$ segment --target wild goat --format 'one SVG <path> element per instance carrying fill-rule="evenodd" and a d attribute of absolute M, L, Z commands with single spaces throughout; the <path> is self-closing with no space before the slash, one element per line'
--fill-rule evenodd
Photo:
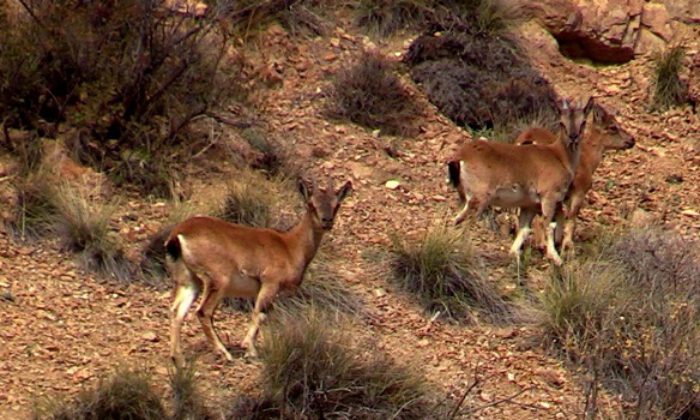
<path fill-rule="evenodd" d="M 539 207 L 548 225 L 546 256 L 559 266 L 562 262 L 554 244 L 554 216 L 557 204 L 565 198 L 579 161 L 579 144 L 586 125 L 587 117 L 593 106 L 593 97 L 584 103 L 574 103 L 567 98 L 559 103 L 560 117 L 560 133 L 557 141 L 550 144 L 530 144 L 522 146 L 484 141 L 480 140 L 466 143 L 448 163 L 448 170 L 451 182 L 458 190 L 465 202 L 464 207 L 455 219 L 456 225 L 465 220 L 471 202 L 477 202 L 477 218 L 490 205 L 509 208 L 520 207 L 519 230 L 509 252 L 517 256 L 530 230 L 530 224 Z"/>
<path fill-rule="evenodd" d="M 561 251 L 573 251 L 573 238 L 576 220 L 583 204 L 587 193 L 592 188 L 593 174 L 602 160 L 604 152 L 608 150 L 625 150 L 631 148 L 635 145 L 635 140 L 632 135 L 622 128 L 613 114 L 598 104 L 595 104 L 592 111 L 592 123 L 583 135 L 581 144 L 580 161 L 575 173 L 573 180 L 562 206 L 558 206 L 556 214 L 557 226 L 555 238 L 557 244 L 561 243 Z M 532 144 L 539 144 L 543 145 L 555 143 L 557 137 L 544 128 L 533 127 L 521 133 L 514 143 L 519 145 Z"/>
<path fill-rule="evenodd" d="M 165 243 L 168 268 L 175 282 L 174 301 L 172 308 L 170 356 L 176 364 L 182 363 L 180 331 L 185 315 L 201 291 L 202 298 L 196 312 L 208 341 L 229 360 L 234 360 L 213 329 L 212 317 L 220 301 L 225 297 L 255 297 L 255 303 L 251 325 L 242 343 L 246 351 L 246 356 L 257 357 L 255 342 L 260 325 L 266 317 L 265 313 L 280 291 L 293 292 L 300 286 L 305 270 L 315 255 L 325 233 L 331 230 L 341 203 L 353 188 L 349 180 L 336 192 L 333 187 L 333 181 L 329 178 L 326 188 L 318 188 L 314 180 L 310 185 L 304 181 L 299 182 L 300 191 L 306 202 L 307 210 L 298 223 L 286 232 L 263 228 L 253 228 L 230 223 L 213 217 L 195 216 L 174 227 Z"/>

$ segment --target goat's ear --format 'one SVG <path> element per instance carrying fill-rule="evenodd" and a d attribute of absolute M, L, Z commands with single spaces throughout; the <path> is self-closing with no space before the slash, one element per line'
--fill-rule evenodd
<path fill-rule="evenodd" d="M 592 95 L 588 100 L 583 110 L 585 116 L 586 115 L 587 116 L 591 111 L 593 108 L 595 101 L 594 103 L 594 98 Z"/>
<path fill-rule="evenodd" d="M 298 180 L 298 189 L 304 200 L 308 202 L 310 199 L 310 194 L 308 182 L 304 179 L 300 177 Z"/>
<path fill-rule="evenodd" d="M 347 181 L 337 192 L 336 195 L 338 202 L 342 202 L 351 191 L 353 190 L 351 181 Z"/>

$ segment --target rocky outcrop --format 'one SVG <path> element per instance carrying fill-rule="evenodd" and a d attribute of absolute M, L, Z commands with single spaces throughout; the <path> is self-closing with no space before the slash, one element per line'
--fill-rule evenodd
<path fill-rule="evenodd" d="M 693 0 L 668 1 L 667 3 L 649 3 L 642 0 L 544 0 L 529 2 L 526 7 L 557 40 L 563 53 L 573 58 L 585 58 L 604 63 L 623 63 L 631 60 L 637 55 L 651 52 L 662 49 L 677 36 L 679 25 L 693 22 L 700 17 L 700 2 Z"/>

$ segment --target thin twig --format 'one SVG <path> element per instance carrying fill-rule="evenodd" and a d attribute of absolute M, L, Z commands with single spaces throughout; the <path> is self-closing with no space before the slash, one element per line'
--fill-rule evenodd
<path fill-rule="evenodd" d="M 481 381 L 477 378 L 475 378 L 471 385 L 467 388 L 458 402 L 455 406 L 450 413 L 448 417 L 451 420 L 455 418 L 459 410 L 466 398 L 469 394 L 477 385 L 481 383 Z"/>
<path fill-rule="evenodd" d="M 466 414 L 473 414 L 484 409 L 498 405 L 503 403 L 512 402 L 515 398 L 524 393 L 532 390 L 537 387 L 533 386 L 524 389 L 516 393 L 511 396 L 500 399 L 484 405 L 473 409 L 466 412 Z"/>

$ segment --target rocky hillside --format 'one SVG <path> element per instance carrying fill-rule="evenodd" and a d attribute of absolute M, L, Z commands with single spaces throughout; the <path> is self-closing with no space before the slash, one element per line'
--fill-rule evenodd
<path fill-rule="evenodd" d="M 275 139 L 293 171 L 353 182 L 354 190 L 341 209 L 335 226 L 323 243 L 324 267 L 363 302 L 362 314 L 352 321 L 351 335 L 357 342 L 368 343 L 365 352 L 386 351 L 397 364 L 416 367 L 425 378 L 434 402 L 444 400 L 451 408 L 469 388 L 462 415 L 483 418 L 574 418 L 585 412 L 591 376 L 585 367 L 542 343 L 540 296 L 553 276 L 549 263 L 533 248 L 522 272 L 508 254 L 514 217 L 504 211 L 495 218 L 498 229 L 470 219 L 464 228 L 485 278 L 507 300 L 527 307 L 521 320 L 507 324 L 454 322 L 428 314 L 415 298 L 393 283 L 389 257 L 394 236 L 417 242 L 428 230 L 449 223 L 460 208 L 453 188 L 445 183 L 445 162 L 457 146 L 487 132 L 460 127 L 439 110 L 402 61 L 420 32 L 409 27 L 383 37 L 357 26 L 357 7 L 332 7 L 324 12 L 325 30 L 319 35 L 295 32 L 276 23 L 268 24 L 225 53 L 225 66 L 242 65 L 252 91 L 245 102 L 193 122 L 193 130 L 200 138 L 187 158 L 172 163 L 177 175 L 175 198 L 146 197 L 132 184 L 116 185 L 101 174 L 74 161 L 72 151 L 43 154 L 57 180 L 87 179 L 106 188 L 102 193 L 116 206 L 107 228 L 123 249 L 126 259 L 137 265 L 149 240 L 182 211 L 182 200 L 205 212 L 222 199 L 231 181 L 241 177 L 241 162 L 261 161 L 249 139 L 253 129 Z M 682 76 L 693 92 L 700 92 L 700 12 L 693 2 L 575 1 L 532 2 L 534 17 L 519 20 L 508 29 L 532 65 L 560 97 L 593 95 L 606 107 L 616 110 L 619 123 L 637 139 L 634 149 L 608 153 L 597 171 L 577 228 L 578 256 L 567 263 L 574 267 L 605 236 L 624 228 L 659 228 L 690 244 L 700 236 L 700 116 L 688 105 L 650 113 L 655 53 L 682 41 L 686 52 Z M 86 269 L 56 235 L 32 241 L 18 240 L 10 224 L 20 203 L 15 192 L 25 176 L 16 153 L 5 150 L 0 155 L 1 213 L 8 223 L 0 226 L 0 389 L 0 418 L 28 418 L 37 398 L 59 395 L 73 396 L 122 364 L 148 371 L 158 392 L 168 395 L 170 293 L 166 279 L 149 283 L 131 278 L 116 280 Z M 328 116 L 329 92 L 335 78 L 365 51 L 375 51 L 397 67 L 401 85 L 418 111 L 412 132 L 397 137 Z M 197 383 L 216 416 L 228 412 L 233 396 L 260 392 L 261 364 L 238 357 L 228 363 L 211 349 L 192 314 L 183 328 L 184 352 L 196 355 Z M 216 313 L 216 324 L 224 341 L 234 347 L 243 337 L 251 314 L 226 308 Z M 297 197 L 284 182 L 279 188 L 273 218 L 280 227 L 288 227 L 302 209 Z M 635 404 L 611 387 L 600 387 L 596 408 L 602 416 L 614 416 Z M 75 135 L 68 126 L 53 135 L 64 139 Z M 15 127 L 5 132 L 18 138 L 28 133 Z"/>

